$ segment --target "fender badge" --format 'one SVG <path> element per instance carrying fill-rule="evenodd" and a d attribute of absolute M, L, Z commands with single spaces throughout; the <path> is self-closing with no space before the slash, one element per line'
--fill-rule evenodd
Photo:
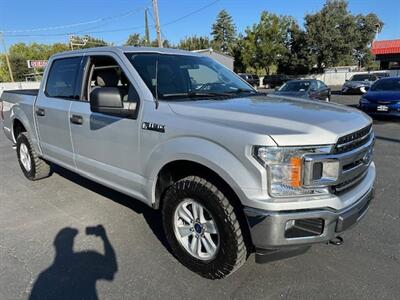
<path fill-rule="evenodd" d="M 158 132 L 165 133 L 165 125 L 157 124 L 158 123 L 147 122 L 143 122 L 142 125 L 142 129 L 147 130 L 154 131 Z"/>

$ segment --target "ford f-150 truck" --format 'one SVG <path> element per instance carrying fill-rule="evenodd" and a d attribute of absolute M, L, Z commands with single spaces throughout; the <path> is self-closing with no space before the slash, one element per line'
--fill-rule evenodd
<path fill-rule="evenodd" d="M 372 160 L 374 140 L 371 118 L 358 110 L 340 105 L 259 93 L 237 75 L 213 60 L 195 53 L 169 49 L 122 47 L 104 47 L 62 53 L 51 57 L 39 90 L 7 91 L 2 94 L 2 113 L 5 134 L 16 146 L 18 159 L 23 173 L 30 180 L 43 179 L 51 174 L 51 164 L 56 164 L 141 201 L 161 211 L 165 235 L 172 253 L 188 268 L 207 278 L 222 278 L 237 270 L 253 251 L 259 261 L 288 256 L 302 251 L 314 243 L 340 243 L 342 233 L 363 218 L 373 196 L 375 166 Z"/>

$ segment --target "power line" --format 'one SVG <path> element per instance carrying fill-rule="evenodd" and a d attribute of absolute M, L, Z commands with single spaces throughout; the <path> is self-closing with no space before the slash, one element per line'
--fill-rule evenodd
<path fill-rule="evenodd" d="M 39 28 L 32 29 L 12 30 L 3 30 L 2 33 L 12 33 L 9 35 L 5 35 L 3 36 L 12 37 L 35 36 L 45 36 L 54 35 L 52 36 L 67 35 L 65 34 L 37 34 L 39 35 L 31 34 L 18 34 L 14 35 L 13 33 L 35 32 L 42 31 L 50 31 L 69 28 L 75 27 L 92 24 L 101 22 L 124 18 L 132 15 L 146 8 L 150 3 L 149 1 L 146 6 L 137 8 L 129 11 L 122 14 L 106 17 L 98 18 L 94 20 L 83 22 L 76 23 L 65 25 L 56 26 Z M 89 30 L 100 27 L 106 24 L 102 24 L 95 27 L 88 28 L 84 30 Z"/>
<path fill-rule="evenodd" d="M 128 31 L 132 30 L 141 29 L 145 28 L 145 26 L 135 26 L 133 27 L 128 27 L 108 30 L 94 31 L 86 31 L 86 30 L 74 32 L 70 32 L 50 34 L 29 34 L 7 35 L 2 35 L 5 37 L 10 37 L 8 38 L 17 37 L 31 37 L 54 36 L 68 36 L 73 34 L 84 33 L 89 34 L 104 33 L 108 33 Z M 160 25 L 162 26 L 167 26 L 176 23 L 197 13 L 215 4 L 222 0 L 214 0 L 214 1 L 189 13 L 176 19 L 170 21 L 163 24 Z M 91 29 L 86 29 L 89 30 Z"/>

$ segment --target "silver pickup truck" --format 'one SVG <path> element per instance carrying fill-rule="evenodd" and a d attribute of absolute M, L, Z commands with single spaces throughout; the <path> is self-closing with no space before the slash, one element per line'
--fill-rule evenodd
<path fill-rule="evenodd" d="M 97 182 L 131 196 L 162 212 L 164 231 L 172 253 L 188 268 L 207 278 L 223 278 L 242 266 L 253 251 L 259 261 L 275 259 L 304 251 L 313 243 L 341 243 L 341 234 L 363 217 L 373 196 L 375 166 L 372 160 L 374 136 L 370 118 L 358 110 L 340 105 L 259 93 L 234 73 L 213 60 L 195 53 L 169 49 L 122 47 L 105 47 L 57 54 L 51 58 L 39 90 L 7 91 L 1 96 L 5 135 L 16 145 L 18 159 L 23 173 L 30 180 L 43 179 L 51 174 L 50 163 L 59 165 Z"/>

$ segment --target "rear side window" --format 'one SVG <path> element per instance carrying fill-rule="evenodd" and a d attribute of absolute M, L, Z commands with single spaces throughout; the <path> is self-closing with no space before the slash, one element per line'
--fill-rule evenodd
<path fill-rule="evenodd" d="M 45 92 L 48 97 L 65 98 L 74 98 L 75 94 L 75 85 L 78 74 L 81 61 L 82 57 L 75 57 L 71 58 L 67 58 L 56 60 L 52 63 L 49 73 Z"/>

